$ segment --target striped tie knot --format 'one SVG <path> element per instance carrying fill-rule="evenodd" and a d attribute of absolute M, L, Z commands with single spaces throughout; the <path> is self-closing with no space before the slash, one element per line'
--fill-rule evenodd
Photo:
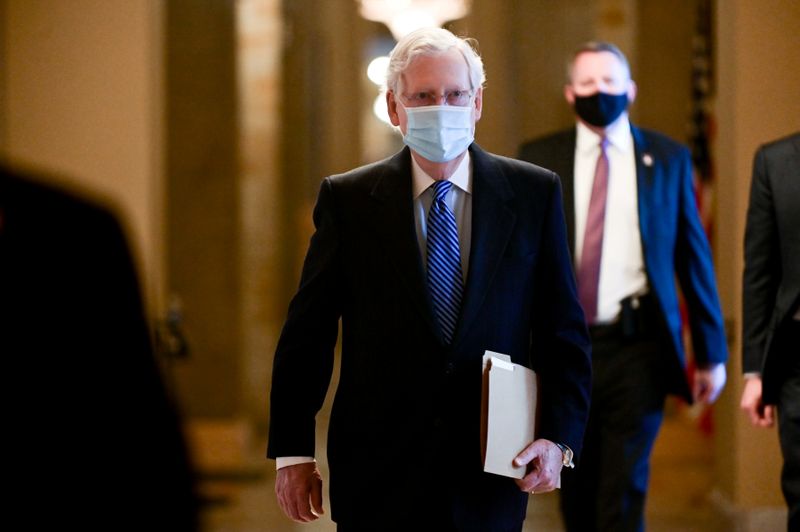
<path fill-rule="evenodd" d="M 447 194 L 450 190 L 453 184 L 449 181 L 444 180 L 442 181 L 436 181 L 433 186 L 434 192 L 434 202 L 444 202 Z"/>

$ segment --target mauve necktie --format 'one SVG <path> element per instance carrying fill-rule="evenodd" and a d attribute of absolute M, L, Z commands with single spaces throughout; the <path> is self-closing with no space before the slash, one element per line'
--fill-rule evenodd
<path fill-rule="evenodd" d="M 454 214 L 444 200 L 452 185 L 449 181 L 438 181 L 433 185 L 434 197 L 428 214 L 427 225 L 427 273 L 428 285 L 437 318 L 446 343 L 451 343 L 458 319 L 463 289 L 463 284 L 457 226 Z"/>
<path fill-rule="evenodd" d="M 587 323 L 592 324 L 596 321 L 598 302 L 598 291 L 602 251 L 605 215 L 609 173 L 609 164 L 606 152 L 608 141 L 604 136 L 600 144 L 600 152 L 596 166 L 585 230 L 580 264 L 578 269 L 577 280 L 580 301 L 585 313 Z"/>

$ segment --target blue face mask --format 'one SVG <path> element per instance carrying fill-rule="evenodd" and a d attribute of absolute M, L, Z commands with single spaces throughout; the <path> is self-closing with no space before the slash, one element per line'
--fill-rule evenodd
<path fill-rule="evenodd" d="M 450 161 L 462 154 L 470 146 L 474 139 L 473 106 L 460 106 L 441 105 L 437 106 L 404 107 L 407 117 L 406 133 L 403 138 L 404 143 L 427 160 L 438 163 Z"/>

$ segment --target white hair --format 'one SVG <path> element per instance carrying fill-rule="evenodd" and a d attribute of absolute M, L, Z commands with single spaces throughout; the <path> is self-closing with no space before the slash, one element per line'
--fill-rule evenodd
<path fill-rule="evenodd" d="M 391 53 L 386 79 L 386 90 L 391 91 L 396 95 L 401 90 L 402 74 L 411 64 L 414 60 L 421 56 L 432 56 L 445 53 L 454 48 L 461 52 L 467 63 L 472 90 L 483 87 L 486 78 L 482 60 L 476 50 L 477 41 L 471 38 L 462 38 L 456 36 L 448 30 L 436 27 L 429 27 L 416 30 L 402 38 L 394 48 Z"/>

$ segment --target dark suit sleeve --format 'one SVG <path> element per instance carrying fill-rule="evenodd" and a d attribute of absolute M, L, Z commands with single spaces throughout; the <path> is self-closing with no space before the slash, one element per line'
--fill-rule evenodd
<path fill-rule="evenodd" d="M 753 166 L 753 173 L 745 234 L 745 265 L 743 277 L 743 372 L 760 372 L 763 366 L 764 348 L 770 320 L 772 316 L 779 284 L 780 258 L 777 227 L 771 186 L 768 178 L 765 153 L 762 147 L 756 154 Z"/>
<path fill-rule="evenodd" d="M 591 349 L 583 312 L 578 301 L 576 285 L 567 244 L 560 183 L 553 173 L 553 184 L 547 213 L 542 231 L 542 254 L 537 265 L 537 278 L 542 284 L 535 306 L 532 327 L 532 358 L 540 379 L 541 401 L 539 437 L 566 444 L 579 456 L 581 449 L 585 425 L 588 418 L 591 383 Z"/>
<path fill-rule="evenodd" d="M 315 456 L 315 417 L 323 403 L 331 378 L 335 345 L 338 334 L 338 321 L 341 314 L 340 286 L 341 279 L 338 261 L 339 234 L 334 213 L 334 196 L 330 180 L 326 179 L 322 184 L 313 216 L 316 231 L 312 237 L 305 260 L 299 289 L 290 305 L 286 322 L 279 340 L 274 360 L 270 401 L 270 419 L 268 457 L 295 456 Z"/>
<path fill-rule="evenodd" d="M 675 256 L 675 270 L 688 307 L 690 327 L 695 359 L 700 366 L 725 362 L 727 358 L 727 348 L 710 247 L 698 213 L 693 182 L 693 175 L 690 155 L 686 148 L 681 148 L 680 169 L 679 217 Z"/>

